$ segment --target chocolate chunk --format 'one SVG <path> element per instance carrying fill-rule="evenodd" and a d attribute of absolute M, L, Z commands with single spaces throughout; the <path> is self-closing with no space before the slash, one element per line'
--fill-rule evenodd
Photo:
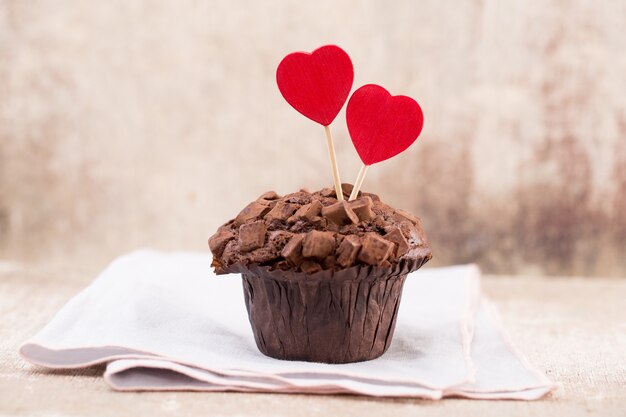
<path fill-rule="evenodd" d="M 303 243 L 305 236 L 303 235 L 294 235 L 290 240 L 284 247 L 281 252 L 281 256 L 296 266 L 300 265 L 304 259 L 302 255 L 302 251 Z"/>
<path fill-rule="evenodd" d="M 350 207 L 358 217 L 360 221 L 368 221 L 372 219 L 375 215 L 372 210 L 373 200 L 368 196 L 364 196 L 348 203 Z"/>
<path fill-rule="evenodd" d="M 333 232 L 314 231 L 307 232 L 304 239 L 302 253 L 304 257 L 311 258 L 322 259 L 334 252 L 335 246 L 335 238 Z"/>
<path fill-rule="evenodd" d="M 287 220 L 296 210 L 298 206 L 294 204 L 279 201 L 265 216 L 265 220 L 269 222 L 274 220 L 283 221 Z"/>
<path fill-rule="evenodd" d="M 280 196 L 274 191 L 270 191 L 266 192 L 257 198 L 257 200 L 275 200 L 280 198 Z"/>
<path fill-rule="evenodd" d="M 303 220 L 312 221 L 319 215 L 323 207 L 319 200 L 314 200 L 313 202 L 300 207 L 295 213 L 295 214 L 288 219 L 289 223 L 294 223 L 299 220 Z"/>
<path fill-rule="evenodd" d="M 305 273 L 310 274 L 320 271 L 322 268 L 320 264 L 316 262 L 309 260 L 305 260 L 300 266 L 301 271 Z"/>
<path fill-rule="evenodd" d="M 283 198 L 284 201 L 288 203 L 294 203 L 299 205 L 303 205 L 307 204 L 311 202 L 311 194 L 307 192 L 300 191 L 298 192 L 289 194 L 284 197 Z"/>
<path fill-rule="evenodd" d="M 262 247 L 265 241 L 266 229 L 265 225 L 263 221 L 255 221 L 257 222 L 248 223 L 241 225 L 239 229 L 239 249 L 243 252 L 247 252 Z"/>
<path fill-rule="evenodd" d="M 309 223 L 314 227 L 318 229 L 323 229 L 327 228 L 328 223 L 326 219 L 320 216 L 316 216 L 310 220 Z"/>
<path fill-rule="evenodd" d="M 392 264 L 387 260 L 386 260 L 382 262 L 379 266 L 382 268 L 391 268 L 392 266 Z"/>
<path fill-rule="evenodd" d="M 336 199 L 336 194 L 334 189 L 332 188 L 324 188 L 319 192 L 321 196 L 326 197 L 335 197 Z"/>
<path fill-rule="evenodd" d="M 323 206 L 319 200 L 314 200 L 307 206 L 309 207 L 307 211 L 306 212 L 305 217 L 308 219 L 313 219 L 314 217 L 319 216 L 323 207 Z"/>
<path fill-rule="evenodd" d="M 407 241 L 403 235 L 400 228 L 398 226 L 394 226 L 389 228 L 387 234 L 385 234 L 384 238 L 394 243 L 395 245 L 395 257 L 400 257 L 407 253 L 409 246 Z"/>
<path fill-rule="evenodd" d="M 232 231 L 226 230 L 218 230 L 218 232 L 211 236 L 208 242 L 210 250 L 215 258 L 220 257 L 222 254 L 226 245 L 229 241 L 235 237 L 235 235 Z"/>
<path fill-rule="evenodd" d="M 376 226 L 382 229 L 384 229 L 384 228 L 387 224 L 385 221 L 383 216 L 379 215 L 378 215 L 373 219 L 372 223 Z"/>
<path fill-rule="evenodd" d="M 347 199 L 350 195 L 351 194 L 354 187 L 352 184 L 346 183 L 342 183 L 341 186 L 344 197 Z M 360 190 L 358 194 L 360 197 L 361 193 Z"/>
<path fill-rule="evenodd" d="M 377 195 L 372 193 L 364 192 L 361 195 L 370 197 L 373 201 L 380 201 L 380 197 Z"/>
<path fill-rule="evenodd" d="M 235 226 L 239 226 L 249 221 L 254 219 L 261 218 L 271 209 L 267 206 L 255 201 L 247 205 L 237 216 L 234 221 Z"/>
<path fill-rule="evenodd" d="M 383 238 L 375 233 L 368 233 L 362 240 L 362 246 L 357 259 L 365 263 L 372 265 L 379 265 L 388 258 L 394 247 L 393 243 Z"/>
<path fill-rule="evenodd" d="M 421 221 L 420 219 L 413 215 L 401 209 L 396 209 L 392 219 L 396 220 L 398 222 L 406 221 L 407 220 L 414 224 L 415 225 L 420 225 Z"/>
<path fill-rule="evenodd" d="M 362 245 L 359 238 L 353 235 L 347 235 L 342 241 L 337 250 L 337 261 L 343 268 L 353 265 L 356 259 L 358 252 Z"/>
<path fill-rule="evenodd" d="M 341 186 L 342 192 L 345 199 L 347 199 L 350 195 L 353 189 L 353 185 L 348 183 L 342 183 Z M 320 191 L 320 195 L 324 197 L 332 197 L 337 198 L 336 193 L 334 188 L 325 188 Z M 361 192 L 359 192 L 359 195 L 361 195 Z"/>
<path fill-rule="evenodd" d="M 346 201 L 344 200 L 323 208 L 321 212 L 323 217 L 327 219 L 330 222 L 334 223 L 339 226 L 350 224 L 355 224 L 359 222 L 359 218 L 350 207 Z"/>

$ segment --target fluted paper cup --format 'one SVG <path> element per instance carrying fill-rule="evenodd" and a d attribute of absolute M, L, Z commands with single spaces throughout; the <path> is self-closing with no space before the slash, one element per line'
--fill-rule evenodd
<path fill-rule="evenodd" d="M 331 363 L 348 363 L 374 359 L 385 353 L 392 340 L 404 282 L 408 273 L 418 269 L 432 257 L 429 250 L 420 256 L 402 259 L 394 266 L 389 268 L 359 265 L 339 270 L 325 270 L 312 274 L 292 271 L 274 270 L 264 266 L 236 264 L 229 267 L 227 272 L 242 273 L 245 302 L 258 350 L 267 356 L 279 359 Z"/>

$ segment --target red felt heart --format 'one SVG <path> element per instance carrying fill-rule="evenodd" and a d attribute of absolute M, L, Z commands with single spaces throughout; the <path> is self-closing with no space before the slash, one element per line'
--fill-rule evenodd
<path fill-rule="evenodd" d="M 387 90 L 377 85 L 369 84 L 361 87 L 354 92 L 347 105 L 346 116 L 348 130 L 356 150 L 364 164 L 369 165 L 386 160 L 406 150 L 417 138 L 421 132 L 423 125 L 423 113 L 417 102 L 409 97 L 400 95 L 392 96 Z"/>
<path fill-rule="evenodd" d="M 318 48 L 311 53 L 297 52 L 287 55 L 278 66 L 276 77 L 279 90 L 288 103 L 303 115 L 322 125 L 327 126 L 334 120 L 347 99 L 352 86 L 354 75 L 352 62 L 346 52 L 334 45 L 329 45 Z"/>

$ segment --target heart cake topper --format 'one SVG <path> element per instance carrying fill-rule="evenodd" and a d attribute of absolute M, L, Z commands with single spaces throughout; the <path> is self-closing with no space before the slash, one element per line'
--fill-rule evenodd
<path fill-rule="evenodd" d="M 417 139 L 423 128 L 423 113 L 418 103 L 410 97 L 399 95 L 394 97 L 384 88 L 374 84 L 369 84 L 361 87 L 354 92 L 348 103 L 346 114 L 346 121 L 351 139 L 363 163 L 356 180 L 349 200 L 355 199 L 361 187 L 369 166 L 388 159 L 404 151 Z"/>
<path fill-rule="evenodd" d="M 308 118 L 324 126 L 330 125 L 345 103 L 351 90 L 354 76 L 353 65 L 347 53 L 337 46 L 333 45 L 326 45 L 315 50 L 311 53 L 295 52 L 288 55 L 280 62 L 276 74 L 276 78 L 279 89 L 286 101 L 299 112 Z"/>
<path fill-rule="evenodd" d="M 315 50 L 311 53 L 295 52 L 288 55 L 281 61 L 277 69 L 276 78 L 279 89 L 286 101 L 296 110 L 308 118 L 324 126 L 336 195 L 339 201 L 343 201 L 340 176 L 336 160 L 334 146 L 329 126 L 335 118 L 345 103 L 351 90 L 354 76 L 353 65 L 347 53 L 337 46 L 333 45 L 326 45 Z"/>
<path fill-rule="evenodd" d="M 417 102 L 410 97 L 399 95 L 394 97 L 384 88 L 374 84 L 369 84 L 361 87 L 355 91 L 349 101 L 346 112 L 346 119 L 349 133 L 353 143 L 363 163 L 369 165 L 386 160 L 404 151 L 415 141 L 421 132 L 423 125 L 423 113 Z"/>

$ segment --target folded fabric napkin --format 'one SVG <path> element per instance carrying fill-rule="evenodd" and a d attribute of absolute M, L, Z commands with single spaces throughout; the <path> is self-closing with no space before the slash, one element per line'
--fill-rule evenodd
<path fill-rule="evenodd" d="M 241 279 L 236 275 L 215 276 L 210 269 L 211 258 L 207 254 L 171 253 L 143 250 L 118 258 L 89 286 L 67 303 L 46 327 L 19 348 L 21 355 L 31 363 L 51 368 L 78 368 L 106 362 L 105 380 L 116 390 L 183 390 L 305 393 L 349 393 L 384 397 L 393 396 L 438 399 L 447 396 L 460 396 L 469 398 L 530 400 L 539 398 L 551 390 L 553 385 L 543 374 L 531 366 L 513 346 L 500 324 L 493 306 L 479 291 L 479 269 L 473 265 L 421 270 L 410 275 L 406 280 L 394 338 L 387 353 L 372 361 L 339 365 L 277 360 L 265 356 L 257 350 L 243 300 Z"/>

